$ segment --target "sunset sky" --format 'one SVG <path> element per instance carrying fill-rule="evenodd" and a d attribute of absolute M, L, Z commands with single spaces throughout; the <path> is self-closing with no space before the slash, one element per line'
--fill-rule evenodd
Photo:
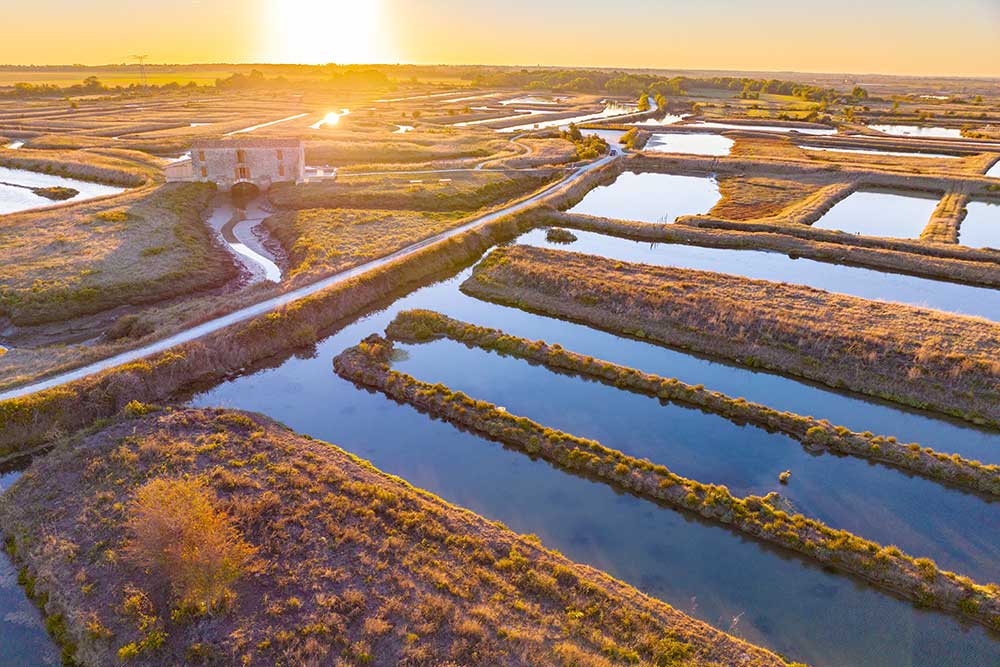
<path fill-rule="evenodd" d="M 150 62 L 389 62 L 548 65 L 972 75 L 1000 75 L 1000 0 L 813 0 L 620 0 L 613 2 L 582 0 L 185 0 L 154 3 L 132 0 L 32 0 L 4 4 L 5 35 L 0 44 L 0 64 L 100 64 L 124 62 L 135 53 L 150 54 Z"/>

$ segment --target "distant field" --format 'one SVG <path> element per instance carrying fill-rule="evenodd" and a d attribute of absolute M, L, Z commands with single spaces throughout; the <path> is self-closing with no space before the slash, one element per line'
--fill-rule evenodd
<path fill-rule="evenodd" d="M 0 86 L 12 86 L 17 83 L 48 84 L 63 86 L 81 83 L 87 76 L 96 76 L 104 85 L 117 86 L 127 86 L 131 84 L 141 84 L 141 76 L 135 68 L 124 68 L 120 70 L 110 70 L 104 71 L 84 69 L 79 70 L 53 71 L 0 70 Z M 220 70 L 165 71 L 147 72 L 147 83 L 159 85 L 174 82 L 184 85 L 192 81 L 200 85 L 213 84 L 216 79 L 229 77 L 235 70 Z"/>

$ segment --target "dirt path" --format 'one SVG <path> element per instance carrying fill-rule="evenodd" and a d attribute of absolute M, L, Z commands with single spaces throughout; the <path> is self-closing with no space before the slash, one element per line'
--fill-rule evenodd
<path fill-rule="evenodd" d="M 388 255 L 327 277 L 318 281 L 203 323 L 161 340 L 70 371 L 0 393 L 0 401 L 14 399 L 52 388 L 152 355 L 271 311 L 309 296 L 427 248 L 516 212 L 532 207 L 544 198 L 569 187 L 589 172 L 605 165 L 618 158 L 607 156 L 579 168 L 567 177 L 535 194 L 496 211 L 474 219 L 465 224 L 420 241 Z"/>

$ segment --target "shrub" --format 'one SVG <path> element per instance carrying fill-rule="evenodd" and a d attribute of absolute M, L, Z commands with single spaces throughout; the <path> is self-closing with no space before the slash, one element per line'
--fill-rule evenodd
<path fill-rule="evenodd" d="M 127 524 L 129 535 L 126 552 L 135 564 L 154 571 L 168 581 L 181 606 L 191 606 L 201 609 L 216 608 L 232 594 L 228 586 L 238 578 L 252 557 L 255 550 L 243 540 L 226 515 L 216 510 L 214 494 L 198 480 L 166 479 L 152 479 L 136 492 Z"/>

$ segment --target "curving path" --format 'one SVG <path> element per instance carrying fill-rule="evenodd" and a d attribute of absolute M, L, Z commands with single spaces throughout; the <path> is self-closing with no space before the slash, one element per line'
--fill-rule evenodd
<path fill-rule="evenodd" d="M 521 211 L 534 205 L 544 198 L 568 187 L 589 172 L 618 158 L 609 155 L 579 168 L 564 179 L 525 199 L 520 200 L 503 208 L 470 221 L 463 225 L 435 235 L 380 258 L 332 275 L 318 281 L 203 323 L 145 346 L 116 355 L 89 365 L 0 393 L 0 401 L 18 398 L 49 389 L 164 351 L 181 344 L 186 343 L 302 299 L 394 261 L 515 212 Z"/>

